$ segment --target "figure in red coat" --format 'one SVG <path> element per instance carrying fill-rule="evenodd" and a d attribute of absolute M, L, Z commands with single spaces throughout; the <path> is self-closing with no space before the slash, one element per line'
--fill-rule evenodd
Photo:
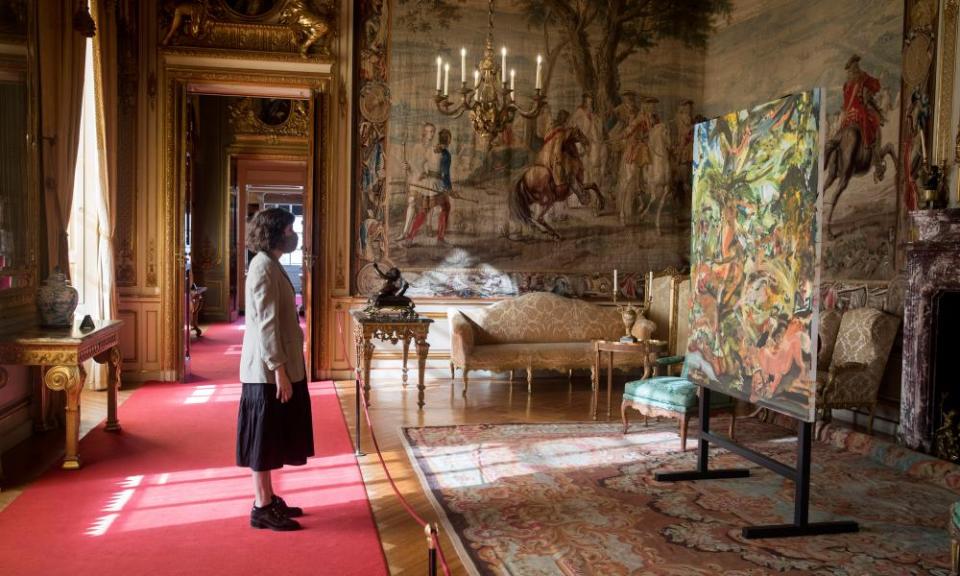
<path fill-rule="evenodd" d="M 878 133 L 883 120 L 880 110 L 874 99 L 881 87 L 879 80 L 862 70 L 859 65 L 860 55 L 852 55 L 845 66 L 848 78 L 843 87 L 843 114 L 840 129 L 855 125 L 860 129 L 862 146 L 872 150 L 875 163 L 879 162 L 877 150 Z"/>

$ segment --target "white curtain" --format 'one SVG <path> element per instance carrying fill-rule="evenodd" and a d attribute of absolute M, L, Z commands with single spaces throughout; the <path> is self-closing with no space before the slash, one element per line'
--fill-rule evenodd
<path fill-rule="evenodd" d="M 109 0 L 92 0 L 90 7 L 97 31 L 93 41 L 92 67 L 94 104 L 88 112 L 94 114 L 96 141 L 96 166 L 91 166 L 87 183 L 92 188 L 96 221 L 96 259 L 95 274 L 85 274 L 86 312 L 96 319 L 105 320 L 117 319 L 118 310 L 114 240 L 116 220 L 117 170 L 117 121 L 118 115 L 117 84 L 118 75 L 117 56 L 116 2 Z M 95 365 L 89 375 L 88 386 L 95 389 L 105 389 L 108 383 L 108 365 Z"/>

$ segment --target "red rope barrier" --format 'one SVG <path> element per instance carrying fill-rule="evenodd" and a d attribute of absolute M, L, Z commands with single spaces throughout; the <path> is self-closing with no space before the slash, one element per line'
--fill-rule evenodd
<path fill-rule="evenodd" d="M 392 489 L 407 513 L 422 527 L 427 527 L 428 523 L 416 513 L 399 490 L 392 476 L 389 471 L 377 440 L 369 413 L 366 399 L 363 390 L 365 383 L 360 372 L 350 360 L 341 318 L 338 313 L 337 318 L 338 330 L 343 348 L 346 354 L 348 366 L 354 371 L 355 377 L 360 383 L 359 400 L 363 407 L 368 429 L 379 460 Z M 438 534 L 434 526 L 429 524 L 431 537 L 445 575 L 450 576 L 450 570 L 438 538 Z M 355 425 L 360 426 L 359 421 Z"/>

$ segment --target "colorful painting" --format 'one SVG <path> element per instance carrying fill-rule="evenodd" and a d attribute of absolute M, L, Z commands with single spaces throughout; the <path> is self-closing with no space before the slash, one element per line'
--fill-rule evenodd
<path fill-rule="evenodd" d="M 819 238 L 822 206 L 821 195 L 822 97 L 820 89 L 792 95 L 746 110 L 728 114 L 696 126 L 694 139 L 691 262 L 692 285 L 691 328 L 685 367 L 693 380 L 714 390 L 806 420 L 814 420 L 816 327 L 819 289 Z"/>
<path fill-rule="evenodd" d="M 731 0 L 698 0 L 690 2 L 628 0 L 612 4 L 573 1 L 514 0 L 495 3 L 492 32 L 497 68 L 515 70 L 516 103 L 526 109 L 532 104 L 538 55 L 543 56 L 542 84 L 547 106 L 532 120 L 517 115 L 507 129 L 489 141 L 477 137 L 468 116 L 454 118 L 440 113 L 434 100 L 440 75 L 435 64 L 438 57 L 450 65 L 447 81 L 451 100 L 459 103 L 461 86 L 470 87 L 486 40 L 489 2 L 478 0 L 440 0 L 433 2 L 366 0 L 360 3 L 360 87 L 358 93 L 360 155 L 357 180 L 353 292 L 365 294 L 379 285 L 373 263 L 401 268 L 414 296 L 497 297 L 542 289 L 575 296 L 610 298 L 603 289 L 615 268 L 620 270 L 620 297 L 637 298 L 646 271 L 687 266 L 692 133 L 703 88 L 703 55 L 715 24 L 731 10 Z M 509 50 L 501 61 L 500 47 Z"/>

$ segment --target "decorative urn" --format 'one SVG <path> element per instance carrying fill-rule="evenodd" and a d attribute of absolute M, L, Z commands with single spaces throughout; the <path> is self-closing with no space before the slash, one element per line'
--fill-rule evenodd
<path fill-rule="evenodd" d="M 78 304 L 78 293 L 69 283 L 66 277 L 57 267 L 48 277 L 38 291 L 37 298 L 37 305 L 40 313 L 42 326 L 50 327 L 71 327 L 73 323 L 75 310 Z"/>

